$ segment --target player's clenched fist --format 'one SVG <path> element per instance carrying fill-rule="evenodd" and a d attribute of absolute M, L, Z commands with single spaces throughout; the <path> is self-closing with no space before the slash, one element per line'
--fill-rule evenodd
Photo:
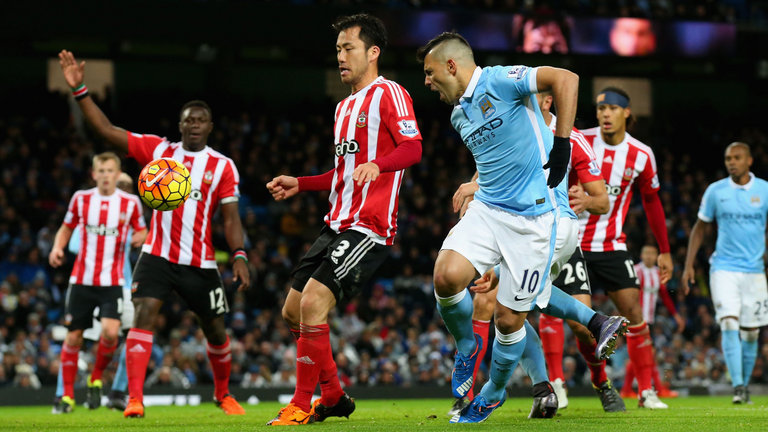
<path fill-rule="evenodd" d="M 299 186 L 298 179 L 294 177 L 283 175 L 276 177 L 271 181 L 266 184 L 266 187 L 276 201 L 280 201 L 293 196 L 299 192 Z"/>

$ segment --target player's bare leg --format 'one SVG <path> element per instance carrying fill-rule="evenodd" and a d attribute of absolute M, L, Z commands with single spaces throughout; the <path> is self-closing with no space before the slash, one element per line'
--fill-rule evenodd
<path fill-rule="evenodd" d="M 653 348 L 648 327 L 642 317 L 642 312 L 639 300 L 639 288 L 626 288 L 615 291 L 609 291 L 609 296 L 616 306 L 620 314 L 630 320 L 629 330 L 626 336 L 628 352 L 634 368 L 638 384 L 639 406 L 651 409 L 667 409 L 667 405 L 660 401 L 651 384 L 652 371 L 655 365 L 655 360 L 653 356 Z"/>
<path fill-rule="evenodd" d="M 126 339 L 126 365 L 129 384 L 129 401 L 124 413 L 124 417 L 144 417 L 143 394 L 143 387 L 146 376 L 147 366 L 152 352 L 154 323 L 157 316 L 163 304 L 162 300 L 150 297 L 133 298 L 135 310 L 134 324 Z"/>
<path fill-rule="evenodd" d="M 445 249 L 441 250 L 435 263 L 433 279 L 438 310 L 447 328 L 455 340 L 457 349 L 451 383 L 453 397 L 460 398 L 466 396 L 473 385 L 473 373 L 483 343 L 474 332 L 472 325 L 473 307 L 473 302 L 470 294 L 466 287 L 476 276 L 475 268 L 465 257 L 456 251 Z"/>
<path fill-rule="evenodd" d="M 282 310 L 282 316 L 288 325 L 295 339 L 298 340 L 300 333 L 300 325 L 301 315 L 300 306 L 302 293 L 292 287 L 288 289 Z"/>

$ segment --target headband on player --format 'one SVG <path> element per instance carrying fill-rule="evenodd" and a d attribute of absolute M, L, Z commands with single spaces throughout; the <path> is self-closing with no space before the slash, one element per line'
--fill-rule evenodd
<path fill-rule="evenodd" d="M 623 108 L 627 108 L 629 105 L 629 99 L 618 93 L 611 91 L 606 91 L 597 95 L 597 105 L 602 105 L 604 104 L 621 106 Z"/>

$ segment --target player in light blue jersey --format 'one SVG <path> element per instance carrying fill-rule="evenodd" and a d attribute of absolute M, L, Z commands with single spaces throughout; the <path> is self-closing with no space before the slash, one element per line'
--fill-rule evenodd
<path fill-rule="evenodd" d="M 447 236 L 435 264 L 434 281 L 438 309 L 448 329 L 456 340 L 457 351 L 452 381 L 453 396 L 463 397 L 472 385 L 472 373 L 482 347 L 472 328 L 472 300 L 466 287 L 478 275 L 499 264 L 501 274 L 495 309 L 496 338 L 492 350 L 492 365 L 489 381 L 467 407 L 452 418 L 451 422 L 481 422 L 503 403 L 506 397 L 505 386 L 524 350 L 526 335 L 524 324 L 527 313 L 537 306 L 546 307 L 550 298 L 549 270 L 554 252 L 557 228 L 557 206 L 553 189 L 564 179 L 570 157 L 569 137 L 576 111 L 578 76 L 567 70 L 546 67 L 500 66 L 481 68 L 476 65 L 471 48 L 465 39 L 457 33 L 446 32 L 436 37 L 419 50 L 419 58 L 424 64 L 425 84 L 440 95 L 440 99 L 453 106 L 451 122 L 474 157 L 478 173 L 478 190 L 465 215 Z M 550 88 L 553 93 L 560 115 L 554 139 L 543 119 L 533 94 Z"/>
<path fill-rule="evenodd" d="M 108 398 L 107 407 L 117 409 L 124 410 L 127 402 L 126 398 L 128 381 L 125 361 L 125 346 L 121 349 L 118 365 Z M 126 250 L 125 254 L 123 296 L 121 318 L 121 326 L 123 330 L 130 329 L 133 321 L 134 309 L 131 300 L 131 294 L 132 272 L 130 260 L 130 242 L 125 243 Z M 56 398 L 52 412 L 55 414 L 64 413 L 67 407 L 60 402 L 63 392 L 62 372 L 60 366 L 57 381 Z M 133 185 L 131 177 L 123 171 L 118 178 L 116 185 L 120 189 L 129 193 L 133 191 Z M 89 408 L 97 408 L 101 403 L 95 399 L 100 398 L 101 388 L 89 387 L 88 392 L 87 404 Z M 67 250 L 76 255 L 80 248 L 80 236 L 78 232 L 81 227 L 76 227 L 70 239 Z M 84 331 L 83 336 L 88 339 L 97 340 L 101 331 L 100 323 L 95 317 L 93 321 L 93 327 Z M 128 238 L 133 236 L 129 231 Z"/>
<path fill-rule="evenodd" d="M 727 147 L 725 153 L 725 163 L 729 176 L 710 185 L 703 196 L 696 223 L 691 231 L 682 281 L 683 290 L 687 295 L 690 283 L 695 283 L 694 261 L 703 240 L 705 231 L 716 221 L 717 225 L 717 239 L 715 250 L 710 259 L 710 287 L 713 302 L 722 333 L 721 344 L 734 389 L 733 404 L 750 403 L 748 387 L 757 356 L 759 328 L 768 324 L 768 290 L 763 259 L 765 253 L 766 233 L 766 217 L 768 213 L 768 182 L 755 177 L 749 170 L 753 161 L 749 145 L 735 141 Z"/>

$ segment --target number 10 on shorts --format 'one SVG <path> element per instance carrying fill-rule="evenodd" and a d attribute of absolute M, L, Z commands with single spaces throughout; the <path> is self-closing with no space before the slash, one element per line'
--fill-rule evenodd
<path fill-rule="evenodd" d="M 533 293 L 536 289 L 540 278 L 540 274 L 538 270 L 534 270 L 530 275 L 530 278 L 528 277 L 530 269 L 526 269 L 524 273 L 521 285 L 520 290 L 526 290 L 526 288 L 529 293 Z"/>

